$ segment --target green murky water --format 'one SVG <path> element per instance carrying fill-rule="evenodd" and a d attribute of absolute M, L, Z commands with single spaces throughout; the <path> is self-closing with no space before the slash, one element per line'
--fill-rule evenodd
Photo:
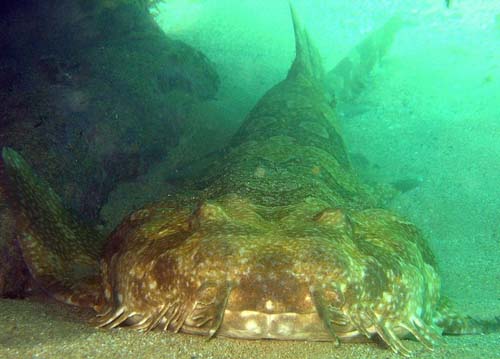
<path fill-rule="evenodd" d="M 404 22 L 386 56 L 363 81 L 356 99 L 338 104 L 344 133 L 353 163 L 366 180 L 391 184 L 403 192 L 390 205 L 398 212 L 407 216 L 423 229 L 435 249 L 441 265 L 444 291 L 450 294 L 465 308 L 482 315 L 498 314 L 500 306 L 500 153 L 500 2 L 491 0 L 477 1 L 451 1 L 449 8 L 444 1 L 294 1 L 295 6 L 319 49 L 326 69 L 333 67 L 373 30 L 381 26 L 393 15 L 400 15 Z M 152 10 L 159 25 L 170 35 L 203 50 L 215 63 L 222 79 L 218 99 L 231 115 L 217 120 L 217 125 L 232 131 L 262 94 L 285 75 L 294 55 L 293 34 L 287 1 L 202 1 L 174 0 L 165 2 Z"/>

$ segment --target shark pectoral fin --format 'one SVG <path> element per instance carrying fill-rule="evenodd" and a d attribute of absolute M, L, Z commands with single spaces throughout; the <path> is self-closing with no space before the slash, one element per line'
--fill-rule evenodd
<path fill-rule="evenodd" d="M 450 300 L 446 297 L 442 297 L 438 305 L 437 313 L 434 319 L 434 324 L 442 329 L 444 335 L 482 334 L 495 333 L 500 332 L 500 316 L 490 319 L 476 319 L 462 314 L 456 310 Z"/>
<path fill-rule="evenodd" d="M 42 288 L 57 299 L 75 305 L 95 307 L 99 305 L 100 290 L 98 282 L 99 274 L 99 262 L 100 246 L 98 240 L 102 237 L 99 233 L 81 223 L 64 208 L 60 199 L 45 181 L 37 176 L 23 158 L 12 149 L 3 148 L 2 155 L 7 181 L 8 199 L 16 214 L 17 227 L 19 231 L 18 240 L 23 253 L 23 257 L 32 275 Z"/>

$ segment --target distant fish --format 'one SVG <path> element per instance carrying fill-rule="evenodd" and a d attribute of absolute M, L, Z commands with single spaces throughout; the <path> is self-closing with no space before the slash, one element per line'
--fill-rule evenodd
<path fill-rule="evenodd" d="M 391 185 L 397 190 L 402 193 L 405 193 L 410 191 L 418 187 L 423 183 L 422 179 L 408 178 L 404 178 L 406 179 L 402 179 L 391 182 Z"/>
<path fill-rule="evenodd" d="M 447 8 L 450 8 L 451 4 L 451 0 L 445 0 L 445 4 Z"/>

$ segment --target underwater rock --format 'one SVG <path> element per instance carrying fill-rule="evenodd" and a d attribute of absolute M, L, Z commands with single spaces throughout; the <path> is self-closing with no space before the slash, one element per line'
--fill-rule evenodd
<path fill-rule="evenodd" d="M 1 8 L 2 14 L 0 44 L 0 146 L 12 146 L 30 158 L 34 166 L 60 193 L 65 204 L 91 222 L 97 222 L 99 210 L 118 181 L 129 180 L 142 173 L 176 146 L 184 132 L 190 130 L 185 123 L 185 108 L 214 97 L 219 85 L 219 79 L 212 63 L 200 52 L 179 41 L 168 38 L 158 27 L 146 9 L 150 1 L 134 0 L 102 1 L 101 0 L 12 1 Z M 183 102 L 177 103 L 172 92 L 182 92 Z"/>
<path fill-rule="evenodd" d="M 206 66 L 201 67 L 198 65 L 206 60 L 201 53 L 187 54 L 180 52 L 169 56 L 163 70 L 157 76 L 159 86 L 161 91 L 167 93 L 175 90 L 190 94 L 194 93 L 200 99 L 204 100 L 213 99 L 217 91 L 219 83 L 219 79 L 217 74 L 213 68 Z"/>
<path fill-rule="evenodd" d="M 317 52 L 292 9 L 296 43 L 296 58 L 286 78 L 268 91 L 253 108 L 221 157 L 215 159 L 200 178 L 195 178 L 197 191 L 188 188 L 134 212 L 103 242 L 100 234 L 66 211 L 59 198 L 46 182 L 35 174 L 24 159 L 12 149 L 4 148 L 2 154 L 9 180 L 9 193 L 25 224 L 19 242 L 26 262 L 38 283 L 58 301 L 95 309 L 98 315 L 96 322 L 99 327 L 110 328 L 121 326 L 148 331 L 155 329 L 212 336 L 216 335 L 249 339 L 324 340 L 336 343 L 365 340 L 381 340 L 395 352 L 410 356 L 403 339 L 412 337 L 431 350 L 443 334 L 480 333 L 498 329 L 499 322 L 476 321 L 453 310 L 448 300 L 441 297 L 436 261 L 420 231 L 411 223 L 380 206 L 379 193 L 359 181 L 351 166 L 334 111 L 323 86 L 323 73 Z M 303 131 L 303 121 L 316 124 L 323 131 Z"/>

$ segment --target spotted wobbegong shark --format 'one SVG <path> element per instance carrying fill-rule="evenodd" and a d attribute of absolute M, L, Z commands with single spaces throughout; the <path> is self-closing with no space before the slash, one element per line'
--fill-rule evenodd
<path fill-rule="evenodd" d="M 375 189 L 360 182 L 351 166 L 330 95 L 325 89 L 325 74 L 317 51 L 292 8 L 296 56 L 286 78 L 268 91 L 251 111 L 221 157 L 213 161 L 196 183 L 196 190 L 187 190 L 133 212 L 104 241 L 96 230 L 84 224 L 63 207 L 61 200 L 45 181 L 36 175 L 24 159 L 11 148 L 3 148 L 3 160 L 8 179 L 9 197 L 17 215 L 20 248 L 33 277 L 46 292 L 62 302 L 95 309 L 95 324 L 101 328 L 127 327 L 147 331 L 155 329 L 203 335 L 254 339 L 306 340 L 352 342 L 380 339 L 395 352 L 410 356 L 403 339 L 414 338 L 431 350 L 444 334 L 481 333 L 498 329 L 498 321 L 478 321 L 453 310 L 449 301 L 440 295 L 440 281 L 434 256 L 420 231 L 411 223 L 388 210 L 380 208 L 380 196 Z"/>

